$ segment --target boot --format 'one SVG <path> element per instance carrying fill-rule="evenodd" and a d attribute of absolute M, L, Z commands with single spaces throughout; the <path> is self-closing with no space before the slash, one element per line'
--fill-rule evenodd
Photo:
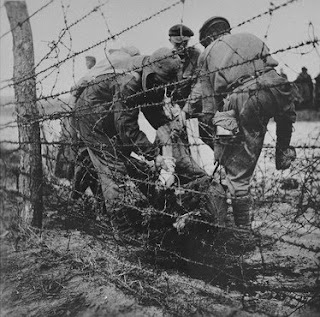
<path fill-rule="evenodd" d="M 206 199 L 206 204 L 207 210 L 210 214 L 215 224 L 222 227 L 226 226 L 227 215 L 228 207 L 226 199 L 226 193 L 222 185 L 216 181 L 212 180 L 207 190 Z"/>
<path fill-rule="evenodd" d="M 250 210 L 251 200 L 249 196 L 245 196 L 233 199 L 232 200 L 233 213 L 235 224 L 237 228 L 234 232 L 233 237 L 235 240 L 235 245 L 238 249 L 238 251 L 243 252 L 252 251 L 255 249 L 256 243 L 253 233 L 251 229 L 251 222 L 249 208 Z"/>
<path fill-rule="evenodd" d="M 242 229 L 251 229 L 251 224 L 250 215 L 249 211 L 251 203 L 251 200 L 249 196 L 242 196 L 244 197 L 236 198 L 232 199 L 232 203 L 234 219 L 235 223 L 236 226 Z"/>

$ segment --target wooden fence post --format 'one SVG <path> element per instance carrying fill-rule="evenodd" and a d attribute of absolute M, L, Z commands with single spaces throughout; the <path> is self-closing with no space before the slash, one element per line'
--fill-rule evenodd
<path fill-rule="evenodd" d="M 32 33 L 26 3 L 24 0 L 5 1 L 5 5 L 10 25 L 13 38 L 13 44 L 14 66 L 13 79 L 16 104 L 17 120 L 19 132 L 19 142 L 21 154 L 20 169 L 19 190 L 22 194 L 24 198 L 24 203 L 21 218 L 27 223 L 40 228 L 42 227 L 43 202 L 43 178 L 41 148 L 39 123 L 37 119 L 39 118 L 39 111 L 37 105 L 35 72 L 34 67 L 34 53 Z"/>

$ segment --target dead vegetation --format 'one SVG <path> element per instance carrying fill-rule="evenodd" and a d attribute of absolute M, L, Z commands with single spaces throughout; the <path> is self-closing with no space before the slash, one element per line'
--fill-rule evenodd
<path fill-rule="evenodd" d="M 14 193 L 15 185 L 14 175 L 7 166 L 2 165 L 1 173 L 7 173 L 2 177 L 1 204 L 1 312 L 2 316 L 232 316 L 316 316 L 319 312 L 319 207 L 318 193 L 319 189 L 319 162 L 317 157 L 309 155 L 310 159 L 296 162 L 296 168 L 299 172 L 282 177 L 274 174 L 271 178 L 266 176 L 268 169 L 258 169 L 252 190 L 255 198 L 256 248 L 248 252 L 232 248 L 228 233 L 204 226 L 190 225 L 188 230 L 179 234 L 172 224 L 172 219 L 157 215 L 154 222 L 159 226 L 152 226 L 151 215 L 155 212 L 142 202 L 136 208 L 143 211 L 144 225 L 135 226 L 130 223 L 123 227 L 115 226 L 107 216 L 93 207 L 92 198 L 69 200 L 69 187 L 56 185 L 52 178 L 45 187 L 44 229 L 39 231 L 24 224 L 19 220 L 20 198 Z M 295 180 L 288 182 L 289 176 Z"/>

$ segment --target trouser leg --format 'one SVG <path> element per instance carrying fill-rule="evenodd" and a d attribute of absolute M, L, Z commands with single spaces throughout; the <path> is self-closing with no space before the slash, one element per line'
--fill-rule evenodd
<path fill-rule="evenodd" d="M 83 157 L 77 165 L 75 169 L 74 176 L 74 180 L 72 198 L 76 199 L 82 196 L 89 187 L 94 195 L 98 194 L 97 193 L 98 181 L 98 177 L 90 158 L 88 154 L 87 156 Z"/>
<path fill-rule="evenodd" d="M 247 147 L 245 141 L 239 144 L 225 145 L 222 151 L 223 153 L 221 163 L 224 167 L 226 172 L 226 183 L 232 199 L 233 214 L 236 226 L 241 227 L 250 227 L 250 210 L 251 202 L 249 190 L 250 183 L 259 155 L 255 154 L 260 152 L 250 152 Z M 263 143 L 263 139 L 259 141 L 259 145 Z"/>
<path fill-rule="evenodd" d="M 232 199 L 232 205 L 235 224 L 238 227 L 246 229 L 250 229 L 251 227 L 250 210 L 251 204 L 251 200 L 250 196 L 242 196 L 244 197 L 239 197 Z"/>
<path fill-rule="evenodd" d="M 222 185 L 213 179 L 210 183 L 206 193 L 207 206 L 207 210 L 213 215 L 215 223 L 220 226 L 225 226 L 226 224 L 227 216 L 227 212 L 228 208 L 226 198 L 226 193 Z"/>
<path fill-rule="evenodd" d="M 173 145 L 173 156 L 176 160 L 176 164 L 175 171 L 179 178 L 180 184 L 184 184 L 189 182 L 196 178 L 207 176 L 205 170 L 201 168 L 191 156 L 189 149 L 189 145 L 187 141 L 183 138 L 179 138 Z"/>
<path fill-rule="evenodd" d="M 124 198 L 124 191 L 120 186 L 123 181 L 123 178 L 126 170 L 124 164 L 121 162 L 115 162 L 114 158 L 110 157 L 105 152 L 104 154 L 95 152 L 88 148 L 88 152 L 91 160 L 98 175 L 100 181 L 102 193 L 104 199 L 107 212 L 111 213 L 116 206 L 120 205 Z"/>
<path fill-rule="evenodd" d="M 207 175 L 204 169 L 202 169 L 192 157 L 190 151 L 190 145 L 189 145 L 186 132 L 181 130 L 179 136 L 178 135 L 173 138 L 171 135 L 172 131 L 176 129 L 175 121 L 170 122 L 170 123 L 160 127 L 157 131 L 157 136 L 161 142 L 163 146 L 168 146 L 171 152 L 170 156 L 173 156 L 176 164 L 175 169 L 175 174 L 178 176 L 180 184 L 184 184 L 189 182 L 196 178 L 202 177 Z M 163 155 L 169 155 L 164 153 L 163 153 Z"/>

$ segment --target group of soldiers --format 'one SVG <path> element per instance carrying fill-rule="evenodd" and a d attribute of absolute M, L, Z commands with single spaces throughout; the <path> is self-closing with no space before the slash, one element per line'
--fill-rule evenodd
<path fill-rule="evenodd" d="M 167 177 L 162 184 L 166 188 L 174 185 L 175 179 L 179 179 L 179 186 L 197 183 L 196 189 L 203 196 L 206 208 L 215 223 L 225 226 L 226 196 L 231 197 L 235 227 L 247 230 L 251 229 L 250 202 L 250 182 L 261 151 L 269 119 L 273 117 L 277 124 L 275 162 L 277 170 L 287 169 L 295 158 L 295 150 L 290 145 L 292 126 L 296 119 L 291 84 L 276 72 L 277 61 L 273 59 L 266 44 L 252 33 L 232 33 L 228 20 L 223 17 L 213 17 L 205 21 L 199 32 L 199 41 L 204 48 L 203 52 L 187 44 L 195 32 L 183 24 L 174 25 L 169 31 L 169 40 L 173 47 L 159 49 L 149 56 L 142 55 L 134 46 L 111 51 L 105 59 L 95 65 L 71 90 L 70 105 L 73 109 L 67 128 L 63 127 L 63 138 L 76 144 L 69 153 L 65 148 L 61 152 L 76 164 L 68 175 L 73 176 L 74 190 L 73 198 L 78 198 L 89 185 L 94 193 L 101 192 L 107 214 L 119 211 L 125 199 L 128 178 L 153 204 L 160 184 L 154 181 L 154 174 L 164 172 L 175 177 Z M 185 124 L 192 118 L 198 118 L 201 139 L 213 149 L 216 160 L 226 173 L 223 185 L 214 174 L 209 176 L 190 154 Z M 155 140 L 151 141 L 139 127 L 139 115 L 140 111 L 156 132 Z"/>

